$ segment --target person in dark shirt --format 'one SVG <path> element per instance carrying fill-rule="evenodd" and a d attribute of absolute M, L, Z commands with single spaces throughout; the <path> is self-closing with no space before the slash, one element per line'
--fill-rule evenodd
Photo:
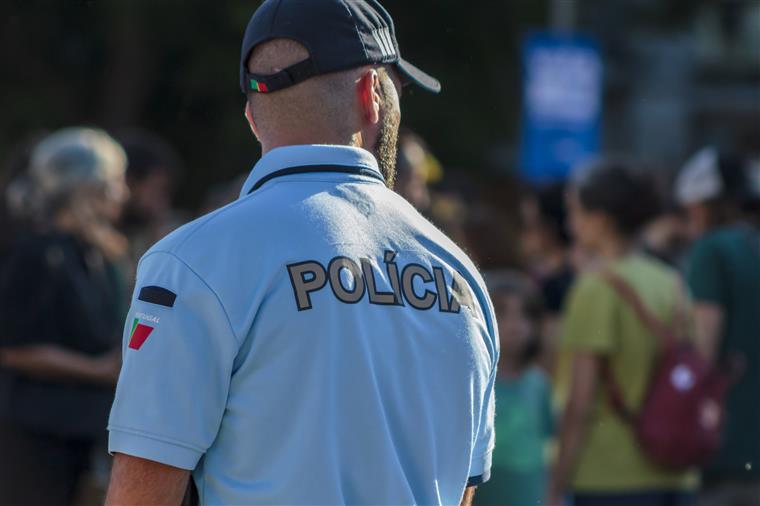
<path fill-rule="evenodd" d="M 0 504 L 72 504 L 81 477 L 88 467 L 91 447 L 105 436 L 105 426 L 120 365 L 120 342 L 125 300 L 125 284 L 117 263 L 126 252 L 126 242 L 112 227 L 126 196 L 124 177 L 126 157 L 120 146 L 102 131 L 78 128 L 60 131 L 43 140 L 33 151 L 27 172 L 9 187 L 7 198 L 12 211 L 33 223 L 34 229 L 16 245 L 0 272 L 0 364 L 10 379 L 0 424 Z"/>
<path fill-rule="evenodd" d="M 697 343 L 705 357 L 724 367 L 736 361 L 743 363 L 743 373 L 727 397 L 723 447 L 704 473 L 701 506 L 751 506 L 760 503 L 760 404 L 757 397 L 760 391 L 760 223 L 757 219 L 757 195 L 752 191 L 757 179 L 750 176 L 750 165 L 740 157 L 709 147 L 696 153 L 680 172 L 676 184 L 676 198 L 686 211 L 692 236 L 696 239 L 687 260 L 687 280 L 694 299 Z"/>

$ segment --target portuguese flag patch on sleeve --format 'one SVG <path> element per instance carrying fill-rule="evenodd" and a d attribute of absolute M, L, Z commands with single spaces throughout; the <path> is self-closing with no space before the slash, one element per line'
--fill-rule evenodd
<path fill-rule="evenodd" d="M 139 350 L 153 331 L 155 328 L 140 322 L 139 318 L 135 318 L 133 322 L 131 333 L 130 335 L 129 348 Z"/>

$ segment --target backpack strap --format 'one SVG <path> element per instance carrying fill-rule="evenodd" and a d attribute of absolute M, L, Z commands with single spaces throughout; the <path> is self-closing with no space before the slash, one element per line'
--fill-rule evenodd
<path fill-rule="evenodd" d="M 629 306 L 633 310 L 637 317 L 645 326 L 661 343 L 667 349 L 671 349 L 676 347 L 679 341 L 678 333 L 683 324 L 684 314 L 682 301 L 678 300 L 675 307 L 675 311 L 672 325 L 666 325 L 651 312 L 646 306 L 641 298 L 632 286 L 619 275 L 611 270 L 607 270 L 602 275 L 607 282 L 613 287 L 618 294 Z M 680 294 L 683 290 L 679 290 L 679 299 L 683 298 Z"/>
<path fill-rule="evenodd" d="M 685 316 L 681 299 L 676 306 L 673 324 L 669 326 L 665 324 L 654 315 L 646 306 L 633 287 L 618 274 L 610 270 L 606 270 L 602 274 L 603 278 L 613 287 L 616 292 L 631 308 L 639 319 L 651 333 L 655 335 L 666 349 L 672 349 L 677 346 L 679 340 L 676 329 L 681 329 Z M 634 423 L 636 415 L 626 404 L 619 385 L 612 371 L 610 360 L 606 359 L 602 362 L 601 371 L 603 379 L 607 386 L 610 396 L 610 402 L 617 415 L 628 423 Z"/>
<path fill-rule="evenodd" d="M 610 403 L 616 415 L 629 424 L 633 424 L 636 420 L 636 416 L 632 410 L 626 405 L 622 392 L 614 376 L 609 359 L 604 359 L 601 365 L 601 371 L 602 377 L 607 387 L 609 395 Z"/>

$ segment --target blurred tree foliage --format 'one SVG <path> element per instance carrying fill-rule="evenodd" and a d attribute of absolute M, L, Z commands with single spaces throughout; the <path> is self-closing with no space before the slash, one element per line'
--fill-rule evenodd
<path fill-rule="evenodd" d="M 195 206 L 211 184 L 247 171 L 260 155 L 243 117 L 243 97 L 238 88 L 238 61 L 242 32 L 259 1 L 155 0 L 5 0 L 0 3 L 0 29 L 3 78 L 0 84 L 2 103 L 0 126 L 0 159 L 34 134 L 73 124 L 98 125 L 115 132 L 125 127 L 140 127 L 158 132 L 175 145 L 184 158 L 187 171 L 182 184 L 180 205 Z M 410 89 L 403 99 L 404 123 L 422 134 L 447 166 L 476 171 L 486 166 L 493 146 L 514 146 L 518 134 L 520 99 L 519 42 L 525 30 L 547 26 L 550 0 L 481 0 L 470 2 L 455 0 L 383 0 L 395 18 L 402 54 L 443 81 L 444 93 L 437 97 Z M 593 26 L 614 31 L 615 23 L 604 25 L 610 15 L 593 18 L 598 11 L 627 17 L 632 9 L 644 10 L 646 15 L 672 23 L 683 19 L 683 12 L 700 1 L 684 0 L 584 0 L 582 9 L 595 20 Z"/>
<path fill-rule="evenodd" d="M 31 135 L 73 124 L 98 125 L 113 131 L 135 126 L 159 132 L 177 147 L 186 163 L 180 204 L 195 205 L 211 184 L 248 170 L 260 154 L 243 118 L 243 97 L 238 88 L 238 61 L 242 32 L 259 1 L 151 0 L 8 0 L 0 3 L 3 73 L 1 86 L 0 158 Z M 395 19 L 403 55 L 443 81 L 444 93 L 437 97 L 410 89 L 403 99 L 404 124 L 420 132 L 447 164 L 474 170 L 482 166 L 488 147 L 515 139 L 519 108 L 519 38 L 526 27 L 544 25 L 546 13 L 541 1 L 484 1 L 468 5 L 454 0 L 385 0 Z"/>

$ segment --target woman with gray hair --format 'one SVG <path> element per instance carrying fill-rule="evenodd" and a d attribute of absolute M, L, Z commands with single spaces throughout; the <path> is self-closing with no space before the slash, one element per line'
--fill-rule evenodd
<path fill-rule="evenodd" d="M 72 127 L 52 134 L 34 147 L 27 172 L 8 187 L 7 201 L 11 212 L 33 226 L 30 235 L 18 244 L 0 275 L 0 365 L 10 371 L 10 394 L 0 413 L 0 504 L 72 504 L 82 473 L 88 468 L 91 447 L 103 436 L 120 362 L 121 323 L 123 319 L 126 285 L 117 266 L 126 252 L 126 241 L 113 226 L 127 195 L 124 179 L 126 156 L 121 146 L 103 131 Z"/>

